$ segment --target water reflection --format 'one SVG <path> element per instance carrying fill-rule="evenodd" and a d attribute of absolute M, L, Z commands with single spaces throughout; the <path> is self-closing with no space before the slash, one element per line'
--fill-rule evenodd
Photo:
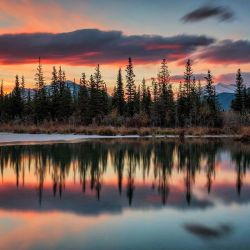
<path fill-rule="evenodd" d="M 123 192 L 126 196 L 128 205 L 132 206 L 135 199 L 139 203 L 143 196 L 150 204 L 158 202 L 155 190 L 160 198 L 159 203 L 167 204 L 172 193 L 171 204 L 184 202 L 179 198 L 184 192 L 187 204 L 206 206 L 212 204 L 209 199 L 204 200 L 193 196 L 193 189 L 198 175 L 199 182 L 206 187 L 208 193 L 210 194 L 213 188 L 213 184 L 216 180 L 217 171 L 227 175 L 233 173 L 229 178 L 230 182 L 233 177 L 239 196 L 250 165 L 250 146 L 245 145 L 238 142 L 216 140 L 210 141 L 202 140 L 194 140 L 184 143 L 176 141 L 137 139 L 139 140 L 105 140 L 87 141 L 82 143 L 74 144 L 35 145 L 23 146 L 6 146 L 0 147 L 0 162 L 2 186 L 15 182 L 16 187 L 29 190 L 31 182 L 36 187 L 39 204 L 43 203 L 44 190 L 51 190 L 54 197 L 62 198 L 69 185 L 69 193 L 72 186 L 81 186 L 82 192 L 88 196 L 94 195 L 98 201 L 102 198 L 102 191 L 107 196 L 114 189 L 116 185 L 118 195 L 124 198 Z M 214 194 L 218 193 L 228 185 L 228 190 L 232 188 L 228 182 L 221 185 L 217 185 Z M 7 193 L 10 189 L 1 190 Z M 29 185 L 26 188 L 26 181 Z"/>
<path fill-rule="evenodd" d="M 96 140 L 73 144 L 30 145 L 24 146 L 0 146 L 0 230 L 1 236 L 0 249 L 96 249 L 182 249 L 249 249 L 250 243 L 248 218 L 250 214 L 250 146 L 230 140 L 203 140 L 193 139 L 182 144 L 179 140 L 153 139 L 125 139 L 121 140 Z"/>

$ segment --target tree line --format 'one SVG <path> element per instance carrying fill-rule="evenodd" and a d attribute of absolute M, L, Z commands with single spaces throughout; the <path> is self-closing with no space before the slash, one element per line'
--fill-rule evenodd
<path fill-rule="evenodd" d="M 25 81 L 24 77 L 16 76 L 14 90 L 10 93 L 5 95 L 2 82 L 0 90 L 0 116 L 1 122 L 18 121 L 39 124 L 45 121 L 66 122 L 71 122 L 77 124 L 87 125 L 94 124 L 98 125 L 129 126 L 152 126 L 175 127 L 208 126 L 217 127 L 222 125 L 222 111 L 219 104 L 214 84 L 214 77 L 209 69 L 204 79 L 206 85 L 202 86 L 200 80 L 197 81 L 193 72 L 191 60 L 187 60 L 183 77 L 183 81 L 179 83 L 179 89 L 177 94 L 174 93 L 169 70 L 166 59 L 162 60 L 159 71 L 157 76 L 151 79 L 151 85 L 146 84 L 146 79 L 142 79 L 140 85 L 135 83 L 134 65 L 130 57 L 125 70 L 125 80 L 121 68 L 118 71 L 116 83 L 111 96 L 107 91 L 107 86 L 102 76 L 99 64 L 95 67 L 95 72 L 87 79 L 86 74 L 82 73 L 79 83 L 69 87 L 65 72 L 60 66 L 58 70 L 54 65 L 52 72 L 50 85 L 46 85 L 44 77 L 42 64 L 40 58 L 35 76 L 35 89 L 27 89 L 25 86 Z M 243 79 L 240 69 L 239 69 L 236 76 L 236 85 L 235 98 L 232 103 L 232 110 L 242 115 L 250 112 L 250 94 L 245 85 Z"/>

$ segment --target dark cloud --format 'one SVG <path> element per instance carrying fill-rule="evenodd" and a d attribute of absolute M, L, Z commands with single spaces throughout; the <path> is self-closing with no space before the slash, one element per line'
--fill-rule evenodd
<path fill-rule="evenodd" d="M 0 63 L 5 64 L 35 63 L 40 55 L 45 63 L 63 63 L 72 65 L 91 64 L 101 63 L 106 64 L 110 64 L 120 62 L 125 60 L 130 56 L 134 58 L 138 62 L 142 62 L 146 63 L 161 60 L 162 57 L 166 57 L 170 61 L 174 61 L 187 56 L 201 46 L 207 46 L 211 44 L 215 41 L 213 38 L 202 36 L 182 35 L 170 37 L 166 37 L 153 35 L 134 35 L 128 36 L 119 31 L 102 31 L 95 29 L 85 29 L 72 32 L 55 34 L 47 33 L 19 34 L 7 35 L 0 35 Z"/>
<path fill-rule="evenodd" d="M 223 6 L 203 6 L 185 15 L 182 19 L 185 22 L 196 22 L 204 20 L 210 18 L 216 18 L 221 21 L 228 21 L 233 19 L 234 15 L 234 14 L 230 8 Z"/>
<path fill-rule="evenodd" d="M 246 40 L 240 40 L 236 41 L 228 40 L 224 40 L 219 43 L 215 45 L 212 45 L 205 49 L 200 53 L 198 57 L 201 59 L 208 61 L 206 62 L 217 63 L 235 64 L 238 63 L 250 63 L 250 41 Z"/>
<path fill-rule="evenodd" d="M 214 228 L 203 225 L 197 224 L 188 224 L 184 225 L 184 227 L 187 231 L 195 235 L 200 238 L 205 240 L 209 240 L 215 238 L 222 238 L 226 236 L 232 232 L 232 228 L 231 226 L 227 224 L 223 224 L 218 226 Z"/>

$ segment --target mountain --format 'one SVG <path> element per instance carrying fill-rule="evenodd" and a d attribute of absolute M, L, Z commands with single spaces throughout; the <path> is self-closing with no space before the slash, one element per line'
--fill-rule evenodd
<path fill-rule="evenodd" d="M 233 94 L 235 93 L 227 93 L 223 92 L 225 93 L 220 93 L 216 96 L 218 96 L 218 100 L 220 104 L 222 110 L 227 111 L 230 109 L 232 100 L 233 100 L 235 95 Z"/>
<path fill-rule="evenodd" d="M 236 85 L 235 87 L 235 84 L 229 84 L 219 83 L 215 85 L 215 87 L 217 94 L 224 93 L 234 93 Z"/>

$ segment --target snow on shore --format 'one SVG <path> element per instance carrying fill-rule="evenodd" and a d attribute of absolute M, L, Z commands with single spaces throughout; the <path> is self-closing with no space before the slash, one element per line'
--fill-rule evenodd
<path fill-rule="evenodd" d="M 27 144 L 41 144 L 45 143 L 66 142 L 78 142 L 91 139 L 101 139 L 124 138 L 139 138 L 142 136 L 136 135 L 117 135 L 113 136 L 99 135 L 94 135 L 60 134 L 29 134 L 7 133 L 1 133 L 0 131 L 0 145 Z M 233 138 L 238 136 L 230 135 L 209 135 L 197 136 L 187 135 L 186 138 L 195 138 L 199 137 L 204 138 Z M 169 135 L 163 136 L 165 135 L 158 135 L 154 136 L 144 136 L 147 138 L 152 138 L 150 137 L 159 138 L 175 138 L 179 136 L 177 135 Z"/>
<path fill-rule="evenodd" d="M 75 142 L 90 139 L 94 139 L 123 138 L 139 138 L 140 136 L 136 135 L 132 135 L 122 136 L 119 135 L 115 136 L 90 135 L 65 134 L 26 134 L 6 133 L 0 133 L 0 144 L 13 144 L 18 143 L 16 144 L 36 143 L 57 142 Z"/>

